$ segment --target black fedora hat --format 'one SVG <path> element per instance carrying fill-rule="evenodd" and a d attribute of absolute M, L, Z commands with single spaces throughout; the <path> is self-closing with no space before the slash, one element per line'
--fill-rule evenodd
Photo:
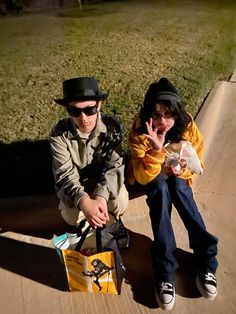
<path fill-rule="evenodd" d="M 93 77 L 77 77 L 79 78 L 74 78 L 67 80 L 66 79 L 63 83 L 63 99 L 54 99 L 55 102 L 61 105 L 66 105 L 70 102 L 76 101 L 97 100 L 103 100 L 107 99 L 108 95 L 108 93 L 102 93 L 99 89 L 98 83 L 96 79 Z"/>

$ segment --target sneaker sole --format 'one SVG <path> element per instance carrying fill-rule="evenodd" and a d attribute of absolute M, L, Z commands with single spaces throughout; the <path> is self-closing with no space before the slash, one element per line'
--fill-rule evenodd
<path fill-rule="evenodd" d="M 156 290 L 155 288 L 155 297 L 158 304 L 160 308 L 166 311 L 170 311 L 172 309 L 175 302 L 175 291 L 174 289 L 174 294 L 173 298 L 171 302 L 167 304 L 164 304 L 160 299 Z"/>
<path fill-rule="evenodd" d="M 202 286 L 200 280 L 200 279 L 197 275 L 196 280 L 196 284 L 198 289 L 202 296 L 211 301 L 213 301 L 217 295 L 217 290 L 215 294 L 211 294 L 211 293 L 206 291 Z"/>

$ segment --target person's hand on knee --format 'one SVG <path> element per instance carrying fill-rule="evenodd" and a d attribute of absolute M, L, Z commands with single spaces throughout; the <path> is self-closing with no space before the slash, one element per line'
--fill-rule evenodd
<path fill-rule="evenodd" d="M 80 210 L 82 211 L 89 224 L 95 229 L 98 227 L 101 227 L 106 224 L 106 221 L 110 218 L 107 218 L 108 216 L 107 210 L 104 204 L 101 200 L 93 199 L 87 196 L 83 196 L 85 197 L 82 197 L 79 203 Z M 102 199 L 106 202 L 105 198 Z"/>
<path fill-rule="evenodd" d="M 96 196 L 92 197 L 98 202 L 98 204 L 100 212 L 102 212 L 103 213 L 106 220 L 107 221 L 109 221 L 109 216 L 108 212 L 107 203 L 106 199 L 100 196 Z"/>

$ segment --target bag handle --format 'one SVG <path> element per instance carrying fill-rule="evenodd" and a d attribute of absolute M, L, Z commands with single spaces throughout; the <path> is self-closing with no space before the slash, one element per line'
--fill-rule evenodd
<path fill-rule="evenodd" d="M 114 213 L 110 211 L 107 213 L 112 216 L 113 216 L 113 217 L 117 223 L 118 220 Z"/>
<path fill-rule="evenodd" d="M 102 247 L 101 232 L 101 230 L 105 227 L 101 227 L 97 228 L 95 232 L 96 232 L 96 247 L 97 253 L 99 253 L 103 251 Z M 74 250 L 79 252 L 88 234 L 92 227 L 90 224 L 84 231 L 80 239 L 75 248 L 76 249 Z"/>
<path fill-rule="evenodd" d="M 76 249 L 74 250 L 79 252 L 89 232 L 92 227 L 91 226 L 90 224 L 84 231 L 82 234 L 80 239 L 75 248 Z"/>
<path fill-rule="evenodd" d="M 101 230 L 104 228 L 98 227 L 96 230 L 96 243 L 97 253 L 99 253 L 103 251 L 102 247 L 101 232 Z"/>

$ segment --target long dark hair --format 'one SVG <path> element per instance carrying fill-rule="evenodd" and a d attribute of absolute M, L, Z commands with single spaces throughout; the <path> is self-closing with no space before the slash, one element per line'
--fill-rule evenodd
<path fill-rule="evenodd" d="M 142 134 L 147 132 L 147 130 L 145 122 L 149 122 L 151 118 L 155 108 L 156 104 L 159 103 L 165 105 L 172 114 L 173 118 L 174 118 L 175 122 L 173 126 L 166 134 L 166 142 L 179 142 L 182 138 L 183 134 L 186 130 L 191 119 L 189 114 L 187 113 L 181 100 L 174 99 L 168 100 L 164 100 L 156 101 L 149 99 L 145 99 L 140 111 L 139 117 L 141 121 L 141 125 L 137 131 Z"/>

